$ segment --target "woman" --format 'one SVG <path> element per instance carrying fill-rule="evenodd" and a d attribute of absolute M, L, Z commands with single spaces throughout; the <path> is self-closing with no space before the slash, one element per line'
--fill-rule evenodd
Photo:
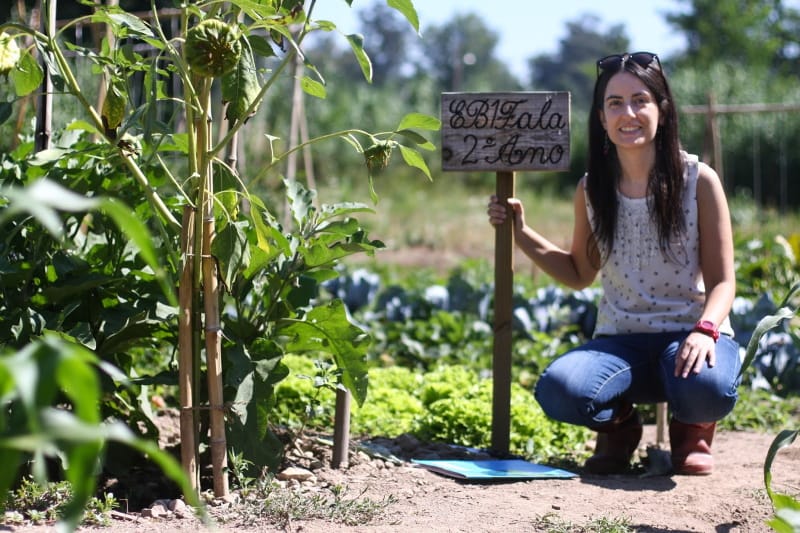
<path fill-rule="evenodd" d="M 506 207 L 493 196 L 487 208 L 491 224 L 503 224 L 509 210 L 514 219 L 515 241 L 522 251 L 554 279 L 576 290 L 591 285 L 600 271 L 603 291 L 593 340 L 553 361 L 537 382 L 535 396 L 548 416 L 561 421 L 587 426 L 599 432 L 598 446 L 584 466 L 589 473 L 606 474 L 625 472 L 642 436 L 642 423 L 634 405 L 667 401 L 672 415 L 669 430 L 674 473 L 704 475 L 713 472 L 711 448 L 716 422 L 730 412 L 736 403 L 740 357 L 728 317 L 735 293 L 732 233 L 725 193 L 716 172 L 680 149 L 676 106 L 657 55 L 645 52 L 607 56 L 597 62 L 597 77 L 589 120 L 589 168 L 575 190 L 573 239 L 569 251 L 560 248 L 526 225 L 522 202 L 510 198 Z"/>

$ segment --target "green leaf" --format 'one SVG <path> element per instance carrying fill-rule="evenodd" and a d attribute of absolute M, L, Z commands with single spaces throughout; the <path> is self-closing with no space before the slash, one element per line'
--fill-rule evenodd
<path fill-rule="evenodd" d="M 741 376 L 752 363 L 757 354 L 759 342 L 760 338 L 768 331 L 780 325 L 782 321 L 792 317 L 795 313 L 797 309 L 792 309 L 788 307 L 782 307 L 773 315 L 766 316 L 761 319 L 757 325 L 748 343 L 744 360 L 743 360 L 739 375 Z"/>
<path fill-rule="evenodd" d="M 84 211 L 97 207 L 97 200 L 91 199 L 78 195 L 51 181 L 42 179 L 23 189 L 16 188 L 4 189 L 2 194 L 11 200 L 11 205 L 0 213 L 0 225 L 19 212 L 26 212 L 33 216 L 42 226 L 56 238 L 61 238 L 63 227 L 61 220 L 55 209 L 70 211 Z M 56 151 L 62 155 L 64 151 Z M 46 150 L 39 153 L 50 152 Z M 47 153 L 42 156 L 47 158 Z"/>
<path fill-rule="evenodd" d="M 409 113 L 402 118 L 396 130 L 419 129 L 434 131 L 438 131 L 441 127 L 441 120 L 433 116 L 419 113 Z"/>
<path fill-rule="evenodd" d="M 105 358 L 113 354 L 125 351 L 130 347 L 141 344 L 142 339 L 152 338 L 164 325 L 162 320 L 150 318 L 147 313 L 143 312 L 128 318 L 120 328 L 110 333 L 106 332 L 107 336 L 101 344 L 96 349 L 98 356 Z"/>
<path fill-rule="evenodd" d="M 82 420 L 91 423 L 97 423 L 101 421 L 99 412 L 97 408 L 100 403 L 100 384 L 95 370 L 90 364 L 95 360 L 86 352 L 76 351 L 72 356 L 60 358 L 56 371 L 56 381 L 60 390 L 71 400 L 75 414 Z"/>
<path fill-rule="evenodd" d="M 291 338 L 287 346 L 287 351 L 298 353 L 309 352 L 324 352 L 332 355 L 341 374 L 341 382 L 350 392 L 359 405 L 363 405 L 366 398 L 368 383 L 366 353 L 370 340 L 367 334 L 348 320 L 344 304 L 339 300 L 334 300 L 326 305 L 314 308 L 307 313 L 304 320 L 287 320 L 280 325 L 280 334 Z"/>
<path fill-rule="evenodd" d="M 259 95 L 260 89 L 256 68 L 251 48 L 245 44 L 238 62 L 236 68 L 222 78 L 222 101 L 228 103 L 225 115 L 228 120 L 243 120 L 255 113 L 257 106 L 252 109 L 251 113 L 247 114 L 248 110 Z"/>
<path fill-rule="evenodd" d="M 275 56 L 275 52 L 267 39 L 259 35 L 250 34 L 246 38 L 249 43 L 253 53 L 261 57 L 271 57 Z"/>
<path fill-rule="evenodd" d="M 151 236 L 143 222 L 136 217 L 129 207 L 113 198 L 101 199 L 100 208 L 113 219 L 116 224 L 131 240 L 138 248 L 141 256 L 154 272 L 166 297 L 172 305 L 177 305 L 177 298 L 175 294 L 174 284 L 170 280 L 157 255 Z"/>
<path fill-rule="evenodd" d="M 67 125 L 66 130 L 71 131 L 84 131 L 93 134 L 97 134 L 98 132 L 97 128 L 93 125 L 83 120 L 74 120 Z"/>
<path fill-rule="evenodd" d="M 125 118 L 126 106 L 128 98 L 127 91 L 127 86 L 125 80 L 120 78 L 114 77 L 108 84 L 101 111 L 101 117 L 107 135 L 112 130 L 116 130 Z M 113 138 L 115 138 L 116 132 Z"/>
<path fill-rule="evenodd" d="M 419 34 L 419 20 L 417 12 L 411 0 L 387 0 L 387 5 L 401 13 L 405 17 L 415 30 Z"/>
<path fill-rule="evenodd" d="M 94 494 L 97 468 L 105 441 L 114 440 L 130 446 L 144 454 L 159 465 L 166 475 L 180 486 L 189 504 L 203 511 L 197 495 L 176 460 L 154 443 L 137 438 L 125 425 L 117 421 L 101 424 L 99 400 L 102 393 L 94 364 L 98 361 L 93 353 L 79 345 L 55 336 L 47 336 L 14 353 L 0 353 L 0 390 L 5 391 L 6 400 L 14 400 L 15 394 L 25 412 L 23 416 L 15 419 L 16 425 L 5 427 L 0 438 L 0 459 L 5 468 L 0 469 L 0 490 L 5 495 L 18 470 L 13 465 L 18 465 L 24 453 L 32 455 L 42 465 L 46 456 L 58 456 L 64 459 L 63 468 L 73 490 L 72 499 L 63 510 L 59 529 L 74 530 L 82 517 L 84 508 Z M 53 407 L 60 391 L 65 392 L 73 404 L 72 411 Z"/>
<path fill-rule="evenodd" d="M 227 287 L 232 287 L 235 278 L 238 272 L 245 269 L 249 262 L 249 250 L 247 244 L 247 239 L 239 224 L 227 224 L 216 236 L 212 243 L 212 253 L 218 262 L 220 272 Z"/>
<path fill-rule="evenodd" d="M 351 34 L 346 36 L 346 37 L 361 68 L 364 78 L 370 83 L 372 83 L 372 66 L 371 61 L 368 56 L 363 47 L 364 39 L 362 35 L 358 34 Z"/>
<path fill-rule="evenodd" d="M 290 205 L 294 222 L 300 227 L 305 226 L 309 213 L 313 208 L 313 200 L 315 196 L 315 192 L 307 189 L 297 180 L 288 180 L 284 179 L 284 184 L 287 190 L 287 199 Z"/>
<path fill-rule="evenodd" d="M 29 52 L 24 52 L 14 68 L 9 75 L 15 87 L 15 92 L 17 96 L 24 96 L 31 93 L 41 86 L 44 75 L 43 71 L 38 63 Z"/>
<path fill-rule="evenodd" d="M 307 76 L 304 76 L 301 80 L 301 88 L 305 93 L 310 95 L 321 99 L 325 99 L 327 95 L 325 87 L 318 81 L 314 80 Z"/>
<path fill-rule="evenodd" d="M 407 165 L 417 168 L 424 172 L 431 181 L 432 177 L 429 169 L 423 158 L 419 152 L 415 150 L 402 145 L 399 145 L 402 156 Z"/>
<path fill-rule="evenodd" d="M 782 430 L 775 438 L 771 444 L 766 457 L 763 469 L 764 469 L 764 479 L 765 487 L 771 499 L 774 501 L 774 493 L 771 488 L 771 469 L 773 461 L 779 450 L 793 443 L 800 432 L 800 430 Z"/>
<path fill-rule="evenodd" d="M 342 202 L 334 204 L 325 204 L 321 207 L 320 214 L 320 221 L 326 221 L 331 218 L 358 213 L 375 213 L 375 211 L 367 205 L 359 202 Z"/>
<path fill-rule="evenodd" d="M 62 284 L 54 284 L 42 289 L 42 294 L 47 301 L 52 304 L 62 304 L 67 303 L 85 294 L 92 289 L 103 286 L 107 286 L 116 282 L 120 282 L 122 278 L 113 278 L 97 271 L 93 271 L 82 275 L 70 277 L 68 281 Z"/>
<path fill-rule="evenodd" d="M 13 108 L 10 102 L 0 102 L 0 124 L 2 124 L 10 118 L 12 114 Z"/>
<path fill-rule="evenodd" d="M 140 18 L 132 14 L 122 11 L 111 12 L 108 10 L 98 10 L 92 18 L 93 22 L 105 22 L 111 25 L 115 29 L 114 33 L 118 35 L 120 33 L 120 29 L 125 28 L 132 34 L 142 37 L 156 38 L 150 27 Z"/>
<path fill-rule="evenodd" d="M 434 144 L 426 139 L 425 137 L 412 130 L 400 130 L 395 133 L 409 140 L 415 144 L 420 148 L 430 151 L 434 151 L 436 148 Z"/>

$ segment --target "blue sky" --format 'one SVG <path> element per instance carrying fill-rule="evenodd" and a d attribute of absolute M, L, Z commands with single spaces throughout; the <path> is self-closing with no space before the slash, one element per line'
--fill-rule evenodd
<path fill-rule="evenodd" d="M 447 22 L 457 14 L 475 13 L 484 18 L 487 26 L 499 34 L 498 56 L 509 65 L 518 76 L 526 75 L 526 58 L 542 53 L 552 53 L 558 50 L 559 41 L 566 36 L 566 23 L 585 13 L 591 13 L 600 16 L 603 31 L 616 24 L 624 24 L 633 51 L 646 50 L 667 56 L 684 48 L 684 42 L 665 22 L 664 12 L 681 12 L 683 3 L 675 0 L 425 0 L 412 0 L 420 18 L 420 28 L 423 35 L 427 27 Z M 343 33 L 352 33 L 358 30 L 357 10 L 370 8 L 377 0 L 354 0 L 350 9 L 344 0 L 317 0 L 314 18 L 333 20 Z M 797 4 L 796 0 L 786 4 Z"/>

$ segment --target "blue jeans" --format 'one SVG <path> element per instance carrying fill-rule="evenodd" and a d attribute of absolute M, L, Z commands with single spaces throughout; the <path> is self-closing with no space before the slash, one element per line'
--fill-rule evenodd
<path fill-rule="evenodd" d="M 721 335 L 716 345 L 716 365 L 710 369 L 706 363 L 699 374 L 691 374 L 686 378 L 674 376 L 675 360 L 680 345 L 689 332 L 612 335 L 599 337 L 557 358 L 545 369 L 535 388 L 535 396 L 544 411 L 550 417 L 563 422 L 595 428 L 613 420 L 619 413 L 619 408 L 629 403 L 642 404 L 666 401 L 673 417 L 682 422 L 689 423 L 713 422 L 721 419 L 733 409 L 738 398 L 737 390 L 741 363 L 738 344 L 729 336 Z"/>

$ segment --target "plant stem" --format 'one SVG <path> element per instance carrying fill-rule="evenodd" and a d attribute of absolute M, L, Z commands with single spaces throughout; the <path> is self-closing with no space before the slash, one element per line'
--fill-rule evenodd
<path fill-rule="evenodd" d="M 250 182 L 256 182 L 265 177 L 267 173 L 277 162 L 282 161 L 285 157 L 314 143 L 331 139 L 336 138 L 344 137 L 349 135 L 358 134 L 373 138 L 377 135 L 382 134 L 371 134 L 363 130 L 357 129 L 348 129 L 319 136 L 299 144 L 284 152 L 277 157 L 273 157 L 271 163 L 262 167 L 258 174 Z"/>

